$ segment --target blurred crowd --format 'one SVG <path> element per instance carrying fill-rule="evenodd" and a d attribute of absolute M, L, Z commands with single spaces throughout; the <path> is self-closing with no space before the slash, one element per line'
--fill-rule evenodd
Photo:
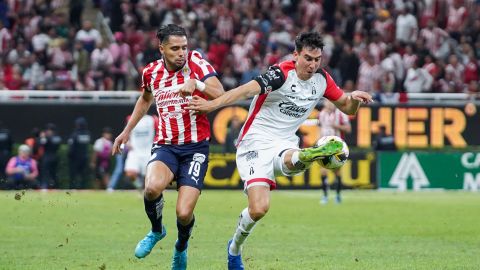
<path fill-rule="evenodd" d="M 480 0 L 312 0 L 250 0 L 246 1 L 152 0 L 92 0 L 93 9 L 102 12 L 114 34 L 111 40 L 97 30 L 93 22 L 81 19 L 86 3 L 80 0 L 2 0 L 0 6 L 0 45 L 1 64 L 0 87 L 7 89 L 108 90 L 138 89 L 139 74 L 146 64 L 160 57 L 155 36 L 159 25 L 171 23 L 182 25 L 189 31 L 189 47 L 201 52 L 216 68 L 227 90 L 247 81 L 264 70 L 267 66 L 291 57 L 295 37 L 300 31 L 317 30 L 324 34 L 325 47 L 323 63 L 339 85 L 348 91 L 359 89 L 369 91 L 384 103 L 399 101 L 403 92 L 424 92 L 469 93 L 475 96 L 479 91 L 480 27 Z"/>

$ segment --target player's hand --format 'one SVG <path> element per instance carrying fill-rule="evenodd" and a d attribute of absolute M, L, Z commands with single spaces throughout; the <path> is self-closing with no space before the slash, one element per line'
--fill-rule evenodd
<path fill-rule="evenodd" d="M 212 104 L 212 102 L 204 99 L 198 96 L 193 96 L 189 103 L 189 105 L 185 108 L 194 112 L 194 114 L 205 114 L 210 112 L 214 110 L 215 108 Z"/>
<path fill-rule="evenodd" d="M 117 136 L 114 142 L 112 149 L 112 156 L 116 154 L 122 153 L 123 149 L 123 148 L 128 141 L 130 133 L 123 131 L 122 133 Z"/>
<path fill-rule="evenodd" d="M 359 101 L 362 103 L 371 103 L 373 102 L 373 98 L 372 97 L 369 93 L 362 91 L 356 90 L 358 91 L 353 91 L 351 94 L 351 98 L 355 100 Z"/>
<path fill-rule="evenodd" d="M 192 96 L 192 95 L 196 88 L 195 80 L 193 79 L 188 79 L 185 84 L 178 90 L 180 95 L 181 96 L 185 98 L 185 97 Z"/>

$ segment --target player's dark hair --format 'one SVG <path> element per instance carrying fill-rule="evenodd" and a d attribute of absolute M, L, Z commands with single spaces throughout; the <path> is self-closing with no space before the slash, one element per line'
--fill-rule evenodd
<path fill-rule="evenodd" d="M 165 25 L 161 26 L 157 32 L 157 37 L 161 43 L 167 41 L 169 37 L 173 35 L 176 36 L 183 36 L 187 37 L 187 34 L 185 29 L 184 28 L 174 24 L 167 24 L 169 25 Z"/>
<path fill-rule="evenodd" d="M 323 40 L 319 32 L 311 31 L 309 32 L 305 32 L 301 33 L 296 37 L 295 42 L 295 48 L 297 52 L 301 52 L 304 47 L 312 48 L 313 49 L 318 48 L 322 50 L 323 50 L 324 44 Z"/>

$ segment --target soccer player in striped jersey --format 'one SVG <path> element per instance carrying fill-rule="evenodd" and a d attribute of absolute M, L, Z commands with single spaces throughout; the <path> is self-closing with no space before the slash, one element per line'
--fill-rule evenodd
<path fill-rule="evenodd" d="M 198 113 L 207 113 L 218 108 L 231 104 L 238 100 L 253 97 L 248 117 L 241 131 L 237 144 L 237 155 L 236 160 L 239 173 L 244 183 L 244 189 L 248 196 L 248 207 L 241 212 L 239 221 L 233 237 L 228 243 L 227 249 L 228 269 L 244 269 L 241 254 L 243 243 L 251 232 L 258 221 L 265 216 L 270 206 L 270 190 L 276 188 L 275 175 L 293 175 L 304 171 L 314 160 L 340 152 L 343 147 L 342 143 L 334 141 L 329 141 L 318 147 L 298 149 L 298 137 L 294 134 L 301 124 L 305 121 L 321 98 L 330 99 L 342 112 L 355 115 L 361 103 L 367 103 L 372 101 L 370 94 L 362 91 L 354 91 L 348 94 L 343 92 L 324 69 L 320 68 L 323 46 L 322 38 L 318 32 L 305 32 L 296 37 L 295 44 L 294 60 L 282 62 L 269 68 L 267 72 L 211 101 L 207 101 L 199 97 L 194 97 L 187 108 Z"/>
<path fill-rule="evenodd" d="M 151 231 L 138 244 L 135 250 L 135 256 L 142 259 L 149 254 L 157 242 L 165 237 L 166 231 L 162 223 L 164 198 L 162 193 L 173 180 L 177 182 L 178 195 L 176 207 L 178 237 L 175 245 L 172 263 L 172 269 L 185 269 L 187 264 L 187 252 L 188 242 L 195 219 L 193 212 L 201 191 L 205 174 L 207 169 L 209 148 L 210 128 L 206 115 L 196 115 L 186 108 L 190 96 L 199 96 L 203 98 L 215 98 L 225 93 L 213 67 L 196 51 L 188 51 L 187 46 L 187 35 L 185 29 L 173 24 L 161 26 L 157 33 L 162 58 L 147 65 L 143 71 L 142 80 L 143 93 L 137 101 L 130 120 L 123 131 L 115 140 L 113 154 L 120 153 L 122 144 L 127 142 L 131 132 L 155 101 L 159 118 L 159 132 L 157 141 L 153 144 L 151 157 L 147 167 L 144 192 L 144 199 L 145 211 L 152 225 Z"/>

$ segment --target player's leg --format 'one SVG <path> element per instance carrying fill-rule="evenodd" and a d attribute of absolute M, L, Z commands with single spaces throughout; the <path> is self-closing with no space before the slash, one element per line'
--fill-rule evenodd
<path fill-rule="evenodd" d="M 200 195 L 200 190 L 190 186 L 181 186 L 179 189 L 179 195 L 177 201 L 176 211 L 177 217 L 177 226 L 178 232 L 177 239 L 175 243 L 174 253 L 172 260 L 172 270 L 186 269 L 187 265 L 187 255 L 188 241 L 190 238 L 195 222 L 195 217 L 193 212 L 197 202 Z"/>
<path fill-rule="evenodd" d="M 336 180 L 336 203 L 341 203 L 341 196 L 342 180 L 340 170 L 338 170 L 335 172 Z"/>
<path fill-rule="evenodd" d="M 261 148 L 254 143 L 246 145 L 245 143 L 237 149 L 237 156 L 236 161 L 239 174 L 244 181 L 245 192 L 248 194 L 248 207 L 242 210 L 240 214 L 237 226 L 234 235 L 228 242 L 227 248 L 228 270 L 244 269 L 241 254 L 243 244 L 248 236 L 252 231 L 255 226 L 256 222 L 262 218 L 268 212 L 270 204 L 270 190 L 276 188 L 274 168 L 275 159 L 274 156 L 278 153 L 277 144 L 273 143 L 270 148 L 266 148 L 263 144 Z M 251 150 L 259 148 L 263 150 Z"/>
<path fill-rule="evenodd" d="M 328 187 L 329 189 L 328 182 L 327 172 L 326 170 L 322 168 L 321 171 L 322 188 L 323 192 L 323 197 L 320 202 L 323 204 L 327 204 L 328 202 Z"/>
<path fill-rule="evenodd" d="M 230 255 L 240 255 L 243 244 L 248 236 L 252 231 L 257 221 L 258 221 L 266 215 L 269 209 L 270 205 L 270 187 L 263 185 L 253 186 L 247 189 L 248 198 L 248 207 L 243 210 L 240 214 L 238 224 L 230 245 L 229 250 Z"/>
<path fill-rule="evenodd" d="M 195 221 L 194 210 L 202 189 L 204 179 L 208 166 L 209 145 L 207 141 L 183 146 L 177 148 L 181 160 L 177 174 L 178 196 L 176 208 L 178 236 L 176 241 L 172 259 L 172 270 L 186 269 L 187 265 L 188 241 L 190 238 Z"/>
<path fill-rule="evenodd" d="M 228 270 L 235 270 L 244 269 L 241 254 L 243 245 L 248 236 L 251 234 L 257 222 L 267 214 L 270 206 L 270 187 L 267 185 L 256 185 L 248 188 L 247 191 L 249 205 L 240 214 L 236 230 L 231 240 L 230 239 L 227 246 L 228 260 Z"/>
<path fill-rule="evenodd" d="M 147 167 L 146 180 L 144 192 L 144 201 L 145 211 L 152 225 L 151 230 L 137 245 L 135 252 L 135 257 L 142 258 L 149 254 L 157 242 L 165 237 L 166 231 L 162 223 L 164 199 L 162 193 L 169 184 L 170 184 L 174 177 L 173 171 L 176 171 L 177 166 L 177 159 L 166 147 L 162 147 L 155 150 Z"/>

